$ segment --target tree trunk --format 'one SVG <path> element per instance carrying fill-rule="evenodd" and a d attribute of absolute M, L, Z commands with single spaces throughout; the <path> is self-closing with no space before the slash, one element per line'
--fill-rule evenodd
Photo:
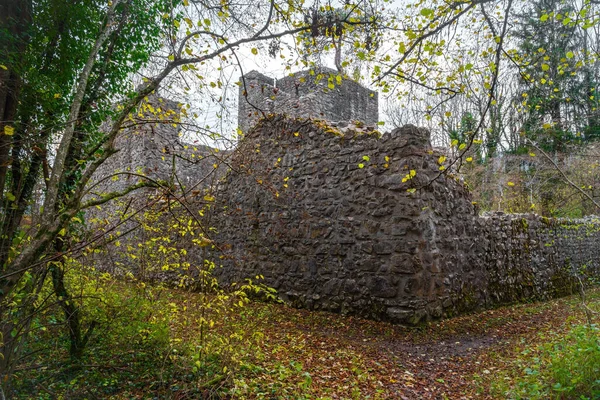
<path fill-rule="evenodd" d="M 18 73 L 18 64 L 16 58 L 22 54 L 27 44 L 28 38 L 28 31 L 31 24 L 31 0 L 0 0 L 0 30 L 5 31 L 12 40 L 3 40 L 0 50 L 0 88 L 0 196 L 4 194 L 11 144 L 11 136 L 3 134 L 6 125 L 12 126 L 16 118 L 19 92 L 21 82 Z"/>

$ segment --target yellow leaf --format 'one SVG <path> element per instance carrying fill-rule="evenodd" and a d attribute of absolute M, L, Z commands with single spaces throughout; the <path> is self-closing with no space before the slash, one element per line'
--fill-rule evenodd
<path fill-rule="evenodd" d="M 4 134 L 8 136 L 12 136 L 14 133 L 14 127 L 8 125 L 4 127 Z"/>
<path fill-rule="evenodd" d="M 535 153 L 531 152 L 528 154 L 532 157 L 535 157 L 537 155 Z"/>
<path fill-rule="evenodd" d="M 515 184 L 514 183 L 509 181 L 508 183 L 507 181 L 507 185 L 511 187 L 513 187 Z"/>
<path fill-rule="evenodd" d="M 466 160 L 468 162 L 472 162 L 473 160 L 473 158 L 471 157 L 467 157 Z"/>
<path fill-rule="evenodd" d="M 438 163 L 441 164 L 446 160 L 446 157 L 442 155 L 442 157 L 441 155 L 438 159 Z"/>
<path fill-rule="evenodd" d="M 256 48 L 252 48 L 251 50 L 252 54 L 257 55 L 258 53 L 258 49 Z"/>
<path fill-rule="evenodd" d="M 55 95 L 54 93 L 54 98 L 57 99 L 61 97 L 62 96 L 58 93 L 56 93 Z"/>
<path fill-rule="evenodd" d="M 5 70 L 9 69 L 4 65 L 0 64 L 0 68 L 4 70 Z"/>
<path fill-rule="evenodd" d="M 214 197 L 209 194 L 208 194 L 204 196 L 204 200 L 208 202 L 212 202 L 216 199 Z"/>
<path fill-rule="evenodd" d="M 359 162 L 358 166 L 360 169 L 364 168 L 364 164 L 360 163 Z"/>

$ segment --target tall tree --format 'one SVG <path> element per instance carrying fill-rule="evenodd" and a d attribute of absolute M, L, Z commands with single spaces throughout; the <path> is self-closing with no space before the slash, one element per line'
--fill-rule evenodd
<path fill-rule="evenodd" d="M 84 208 L 112 200 L 142 186 L 157 185 L 156 181 L 147 180 L 83 203 L 87 185 L 95 172 L 117 150 L 114 140 L 146 98 L 174 74 L 196 78 L 198 87 L 222 86 L 222 82 L 214 75 L 223 67 L 217 63 L 235 64 L 241 47 L 321 28 L 321 21 L 316 26 L 303 21 L 304 2 L 270 0 L 245 4 L 216 0 L 200 1 L 180 0 L 113 0 L 109 2 L 97 0 L 19 0 L 12 2 L 2 2 L 0 31 L 3 47 L 0 62 L 0 94 L 2 115 L 0 137 L 0 308 L 0 386 L 10 377 L 10 368 L 18 349 L 19 332 L 27 329 L 28 307 L 35 302 L 35 294 L 50 272 L 55 283 L 55 291 L 63 293 L 61 266 L 55 262 L 71 249 L 65 236 Z M 344 29 L 362 23 L 353 20 L 352 13 L 336 22 Z M 74 331 L 76 345 L 72 353 L 79 354 L 87 336 Z M 135 90 L 130 83 L 131 75 L 141 70 L 146 74 Z M 198 71 L 211 64 L 208 77 Z M 364 4 L 359 3 L 347 6 L 359 11 Z M 36 221 L 23 220 L 26 213 Z"/>
<path fill-rule="evenodd" d="M 523 13 L 518 15 L 519 29 L 513 34 L 519 40 L 518 57 L 521 67 L 521 75 L 524 89 L 521 94 L 523 103 L 527 105 L 527 117 L 523 128 L 525 133 L 536 139 L 544 149 L 554 152 L 565 152 L 567 144 L 573 140 L 575 128 L 567 117 L 569 102 L 586 95 L 578 91 L 580 77 L 577 73 L 575 53 L 581 48 L 581 35 L 576 22 L 577 14 L 573 4 L 559 0 L 537 0 L 530 3 Z"/>

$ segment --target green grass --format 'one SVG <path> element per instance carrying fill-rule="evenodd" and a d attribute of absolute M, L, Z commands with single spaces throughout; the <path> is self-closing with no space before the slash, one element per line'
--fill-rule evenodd
<path fill-rule="evenodd" d="M 527 399 L 600 399 L 600 330 L 597 325 L 575 324 L 566 333 L 553 331 L 541 334 L 537 337 L 541 343 L 536 345 L 526 345 L 514 360 L 509 360 L 492 385 L 492 394 L 498 398 Z"/>

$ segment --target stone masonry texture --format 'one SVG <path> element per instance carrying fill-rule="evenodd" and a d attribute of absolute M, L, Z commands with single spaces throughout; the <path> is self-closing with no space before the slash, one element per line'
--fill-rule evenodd
<path fill-rule="evenodd" d="M 382 135 L 373 128 L 377 120 L 377 96 L 348 79 L 326 93 L 322 93 L 335 73 L 326 71 L 318 85 L 308 72 L 277 81 L 255 72 L 246 75 L 247 99 L 267 110 L 266 117 L 240 98 L 239 123 L 245 135 L 226 161 L 230 171 L 216 170 L 217 185 L 201 180 L 212 173 L 211 149 L 201 149 L 195 159 L 179 141 L 179 126 L 175 115 L 173 123 L 143 126 L 125 131 L 120 141 L 121 149 L 99 173 L 106 175 L 116 171 L 138 171 L 158 179 L 170 180 L 175 171 L 185 186 L 201 181 L 200 189 L 213 188 L 215 201 L 207 218 L 216 245 L 211 257 L 219 266 L 215 271 L 223 285 L 262 275 L 266 284 L 278 290 L 279 296 L 295 306 L 350 314 L 408 324 L 454 315 L 470 310 L 526 300 L 551 298 L 572 293 L 589 277 L 598 277 L 600 270 L 600 222 L 593 218 L 580 220 L 550 219 L 533 214 L 516 215 L 497 213 L 480 215 L 467 188 L 450 174 L 440 172 L 441 153 L 431 147 L 428 131 L 410 125 Z M 153 108 L 178 109 L 166 100 L 152 99 Z M 121 190 L 128 177 L 115 181 L 107 180 L 108 190 Z M 138 195 L 148 197 L 149 193 L 142 191 Z M 196 264 L 203 265 L 200 254 Z"/>
<path fill-rule="evenodd" d="M 395 322 L 414 324 L 479 308 L 532 299 L 544 299 L 571 293 L 578 288 L 577 273 L 584 277 L 598 275 L 600 223 L 595 219 L 577 220 L 546 219 L 534 214 L 514 215 L 497 213 L 479 216 L 468 191 L 461 182 L 449 175 L 440 173 L 440 153 L 432 150 L 427 130 L 407 126 L 382 135 L 372 129 L 316 120 L 271 115 L 246 134 L 231 162 L 232 169 L 224 178 L 217 193 L 220 203 L 215 208 L 214 224 L 218 232 L 217 241 L 225 253 L 219 260 L 221 281 L 232 282 L 263 275 L 266 284 L 276 288 L 283 299 L 296 306 L 358 315 Z"/>
<path fill-rule="evenodd" d="M 255 71 L 250 72 L 241 78 L 242 84 L 239 90 L 238 124 L 242 132 L 247 132 L 261 117 L 272 113 L 283 114 L 294 117 L 310 117 L 334 121 L 345 121 L 350 122 L 356 120 L 369 125 L 375 125 L 378 120 L 378 93 L 368 89 L 353 80 L 341 77 L 336 70 L 325 68 L 313 72 L 307 71 L 298 72 L 278 80 L 273 79 Z"/>

